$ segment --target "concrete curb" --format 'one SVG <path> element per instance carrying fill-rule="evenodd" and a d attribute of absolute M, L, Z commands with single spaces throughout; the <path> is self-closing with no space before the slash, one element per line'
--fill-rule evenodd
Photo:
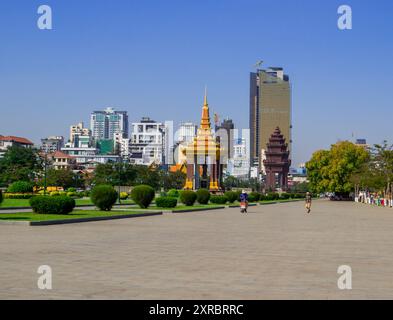
<path fill-rule="evenodd" d="M 29 206 L 25 206 L 23 207 L 0 207 L 0 211 L 11 210 L 31 210 L 33 209 Z M 75 208 L 75 209 L 82 208 L 90 207 L 95 208 L 96 206 L 92 204 L 83 204 L 81 205 L 77 205 Z M 114 207 L 117 206 L 135 206 L 137 205 L 133 203 L 131 204 L 115 204 Z"/>
<path fill-rule="evenodd" d="M 0 211 L 11 210 L 22 210 L 26 209 L 27 211 L 27 209 L 31 210 L 33 208 L 29 207 L 0 207 Z"/>
<path fill-rule="evenodd" d="M 186 210 L 188 209 L 180 210 L 173 210 L 170 212 L 175 213 L 182 213 L 193 212 L 208 211 L 215 210 L 224 209 L 227 207 L 223 206 L 222 207 L 206 208 L 198 208 L 192 209 Z"/>
<path fill-rule="evenodd" d="M 132 218 L 152 216 L 161 215 L 164 213 L 162 212 L 150 212 L 148 213 L 133 214 L 125 215 L 121 215 L 102 217 L 81 218 L 69 219 L 58 220 L 38 221 L 11 221 L 3 220 L 5 221 L 0 221 L 0 225 L 17 225 L 40 226 L 58 225 L 78 223 L 90 222 L 101 221 L 114 220 Z"/>
<path fill-rule="evenodd" d="M 240 208 L 240 204 L 238 205 L 230 205 L 226 207 L 228 208 Z M 248 207 L 252 207 L 257 206 L 257 203 L 252 203 L 248 204 Z"/>
<path fill-rule="evenodd" d="M 4 220 L 0 220 L 0 225 L 23 225 L 28 226 L 30 225 L 30 221 L 20 221 Z"/>

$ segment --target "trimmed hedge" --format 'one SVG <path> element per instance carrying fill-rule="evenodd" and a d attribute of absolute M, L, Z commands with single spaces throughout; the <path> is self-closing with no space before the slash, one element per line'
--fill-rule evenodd
<path fill-rule="evenodd" d="M 33 193 L 4 193 L 3 197 L 5 198 L 3 199 L 29 199 L 36 195 L 32 194 Z"/>
<path fill-rule="evenodd" d="M 260 196 L 262 196 L 257 192 L 251 192 L 248 197 L 248 201 L 251 202 L 258 202 L 260 200 Z"/>
<path fill-rule="evenodd" d="M 75 192 L 67 192 L 66 195 L 70 197 L 76 198 L 80 198 L 81 197 L 79 193 Z"/>
<path fill-rule="evenodd" d="M 162 196 L 163 197 L 159 197 L 155 200 L 156 204 L 157 207 L 166 208 L 173 208 L 177 206 L 177 203 L 178 199 L 174 197 Z"/>
<path fill-rule="evenodd" d="M 44 196 L 37 196 L 30 199 L 30 204 L 34 212 L 40 214 L 58 214 L 58 215 L 71 213 L 75 207 L 75 200 L 69 197 L 65 196 L 56 196 L 52 197 Z"/>
<path fill-rule="evenodd" d="M 167 196 L 169 197 L 173 197 L 178 198 L 179 196 L 179 191 L 176 189 L 171 189 L 167 192 Z"/>
<path fill-rule="evenodd" d="M 139 207 L 144 209 L 149 207 L 155 196 L 155 191 L 151 186 L 145 185 L 140 185 L 133 188 L 131 193 L 131 197 L 132 199 Z"/>
<path fill-rule="evenodd" d="M 238 192 L 231 191 L 227 191 L 226 193 L 225 191 L 225 196 L 230 204 L 234 203 L 237 200 L 239 200 L 239 196 L 240 197 Z"/>
<path fill-rule="evenodd" d="M 8 187 L 7 192 L 12 193 L 32 193 L 33 191 L 33 184 L 29 182 L 25 181 L 17 181 L 13 183 Z"/>
<path fill-rule="evenodd" d="M 208 204 L 210 199 L 211 195 L 209 191 L 210 190 L 204 189 L 198 189 L 196 192 L 197 197 L 197 201 L 198 203 L 203 205 Z"/>
<path fill-rule="evenodd" d="M 291 198 L 291 194 L 287 193 L 283 193 L 280 195 L 280 199 L 285 200 L 287 200 Z"/>
<path fill-rule="evenodd" d="M 213 195 L 212 197 L 211 195 L 210 201 L 211 203 L 216 204 L 222 204 L 222 205 L 226 204 L 228 200 L 226 196 L 224 195 Z"/>
<path fill-rule="evenodd" d="M 110 185 L 98 185 L 93 188 L 93 189 L 90 196 L 91 200 L 95 206 L 99 208 L 102 211 L 110 211 L 116 202 L 118 195 L 118 194 L 114 188 Z"/>
<path fill-rule="evenodd" d="M 180 192 L 180 200 L 184 205 L 189 206 L 193 206 L 195 202 L 197 199 L 197 194 L 193 191 L 187 190 L 185 190 Z"/>

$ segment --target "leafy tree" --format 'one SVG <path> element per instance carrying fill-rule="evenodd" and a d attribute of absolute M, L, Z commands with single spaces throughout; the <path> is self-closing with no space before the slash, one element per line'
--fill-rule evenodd
<path fill-rule="evenodd" d="M 157 166 L 149 166 L 137 165 L 136 167 L 135 165 L 136 171 L 136 177 L 134 181 L 133 185 L 148 185 L 157 190 L 160 188 L 161 184 L 161 175 Z"/>
<path fill-rule="evenodd" d="M 94 173 L 94 177 L 91 179 L 91 183 L 93 183 L 97 185 L 102 184 L 109 184 L 113 186 L 118 185 L 133 185 L 137 174 L 137 170 L 136 166 L 126 163 L 109 163 L 105 164 L 99 164 L 96 168 Z"/>
<path fill-rule="evenodd" d="M 370 167 L 365 171 L 373 174 L 369 174 L 370 178 L 366 181 L 370 187 L 377 191 L 381 191 L 387 196 L 392 196 L 393 186 L 392 188 L 393 178 L 393 146 L 384 141 L 383 144 L 376 144 L 371 150 L 371 156 Z"/>
<path fill-rule="evenodd" d="M 291 192 L 294 193 L 303 193 L 307 192 L 310 188 L 309 187 L 309 183 L 307 182 L 300 182 L 302 183 L 297 183 L 293 185 L 290 189 Z"/>
<path fill-rule="evenodd" d="M 36 175 L 42 168 L 42 163 L 38 155 L 38 150 L 31 148 L 27 148 L 15 145 L 16 146 L 9 147 L 2 158 L 0 160 L 0 182 L 7 184 L 17 181 L 33 181 Z"/>
<path fill-rule="evenodd" d="M 316 193 L 325 192 L 350 192 L 355 188 L 351 179 L 354 173 L 361 169 L 363 165 L 369 161 L 370 156 L 369 152 L 362 147 L 356 145 L 348 141 L 343 141 L 336 144 L 332 145 L 330 150 L 321 150 L 314 153 L 311 159 L 306 165 L 311 191 Z"/>
<path fill-rule="evenodd" d="M 71 187 L 79 187 L 83 185 L 83 180 L 80 180 L 83 178 L 78 177 L 72 170 L 68 169 L 63 169 L 57 170 L 52 168 L 47 170 L 47 186 L 53 186 L 62 187 L 65 189 L 67 189 Z M 42 176 L 39 183 L 42 187 L 44 184 L 44 179 Z"/>
<path fill-rule="evenodd" d="M 186 174 L 180 171 L 173 172 L 169 172 L 162 170 L 161 169 L 160 175 L 161 183 L 161 187 L 163 187 L 165 191 L 166 190 L 174 189 L 178 190 L 183 188 L 185 184 L 186 178 Z"/>
<path fill-rule="evenodd" d="M 223 185 L 226 190 L 230 190 L 233 188 L 250 188 L 255 191 L 260 191 L 262 186 L 262 183 L 256 178 L 251 178 L 247 180 L 241 179 L 239 179 L 233 176 L 228 176 L 223 180 Z"/>

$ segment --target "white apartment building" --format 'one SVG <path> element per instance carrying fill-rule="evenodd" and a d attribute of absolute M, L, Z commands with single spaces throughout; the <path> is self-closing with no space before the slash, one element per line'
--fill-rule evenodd
<path fill-rule="evenodd" d="M 84 167 L 97 164 L 104 164 L 110 162 L 118 162 L 120 158 L 118 155 L 98 155 L 98 148 L 88 147 L 83 147 L 83 148 L 68 146 L 65 147 L 60 150 L 66 154 L 73 157 L 75 160 L 77 165 Z"/>
<path fill-rule="evenodd" d="M 228 174 L 238 178 L 243 178 L 245 179 L 249 177 L 250 171 L 250 158 L 249 149 L 247 145 L 247 140 L 243 138 L 239 138 L 234 140 L 233 147 L 233 156 L 228 162 L 228 166 L 227 170 Z"/>
<path fill-rule="evenodd" d="M 27 148 L 29 148 L 33 147 L 33 143 L 29 140 L 25 138 L 13 136 L 4 136 L 0 135 L 0 158 L 3 157 L 8 148 L 14 146 L 19 146 Z"/>
<path fill-rule="evenodd" d="M 131 139 L 125 138 L 123 138 L 123 134 L 121 133 L 115 133 L 114 136 L 114 143 L 116 152 L 120 151 L 120 156 L 121 154 L 122 158 L 129 158 L 129 157 L 131 153 Z"/>
<path fill-rule="evenodd" d="M 165 160 L 167 140 L 166 139 L 167 126 L 163 123 L 157 122 L 147 117 L 143 117 L 140 122 L 132 123 L 131 127 L 131 154 L 138 154 L 138 157 L 131 157 L 138 159 L 139 164 L 150 165 L 153 163 L 159 164 L 163 164 Z"/>
<path fill-rule="evenodd" d="M 60 151 L 63 146 L 64 148 L 64 137 L 62 136 L 49 136 L 49 137 L 41 139 L 41 148 L 40 146 L 41 151 L 45 152 L 46 153 L 53 153 L 57 151 Z"/>
<path fill-rule="evenodd" d="M 196 137 L 198 126 L 195 124 L 191 122 L 185 122 L 180 124 L 178 131 L 176 133 L 176 142 L 183 143 L 188 143 L 192 142 L 195 137 Z"/>

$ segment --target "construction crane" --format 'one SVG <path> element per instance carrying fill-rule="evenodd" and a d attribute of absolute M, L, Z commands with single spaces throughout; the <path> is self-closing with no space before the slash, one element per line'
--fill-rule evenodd
<path fill-rule="evenodd" d="M 254 66 L 257 70 L 261 65 L 262 65 L 264 61 L 262 60 L 258 60 Z"/>

